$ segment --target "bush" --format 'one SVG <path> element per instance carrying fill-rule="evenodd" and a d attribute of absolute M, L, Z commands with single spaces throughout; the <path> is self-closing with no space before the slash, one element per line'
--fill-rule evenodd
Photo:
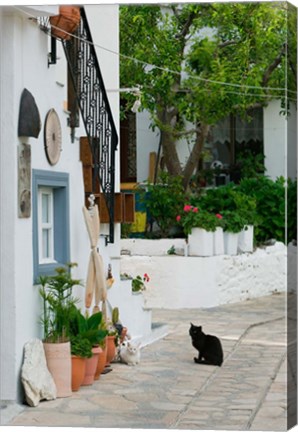
<path fill-rule="evenodd" d="M 182 177 L 178 176 L 172 176 L 165 172 L 162 172 L 159 177 L 156 184 L 153 184 L 148 182 L 146 186 L 146 191 L 141 192 L 141 201 L 146 207 L 149 219 L 156 223 L 160 230 L 163 237 L 168 237 L 170 230 L 176 225 L 176 217 L 180 210 L 183 206 L 185 201 L 185 194 L 182 182 Z"/>
<path fill-rule="evenodd" d="M 273 238 L 279 241 L 285 242 L 285 181 L 282 177 L 274 181 L 266 177 L 260 177 L 257 179 L 245 179 L 241 181 L 239 187 L 240 191 L 247 195 L 255 198 L 256 202 L 256 208 L 258 216 L 258 224 L 255 229 L 255 236 L 257 243 L 262 243 Z"/>

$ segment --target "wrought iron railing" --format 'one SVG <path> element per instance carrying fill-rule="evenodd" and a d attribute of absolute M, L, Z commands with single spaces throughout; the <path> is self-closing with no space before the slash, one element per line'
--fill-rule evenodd
<path fill-rule="evenodd" d="M 95 188 L 96 182 L 98 178 L 109 213 L 109 235 L 106 241 L 110 243 L 114 243 L 114 206 L 115 184 L 115 152 L 117 148 L 118 141 L 118 137 L 98 61 L 90 30 L 84 8 L 81 8 L 81 18 L 79 27 L 69 40 L 62 40 L 63 45 L 80 110 L 88 138 L 93 160 L 94 169 L 93 184 L 93 191 Z"/>

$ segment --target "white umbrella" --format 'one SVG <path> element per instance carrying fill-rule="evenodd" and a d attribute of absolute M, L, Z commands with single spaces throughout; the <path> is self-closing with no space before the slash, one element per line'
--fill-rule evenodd
<path fill-rule="evenodd" d="M 97 246 L 100 230 L 100 225 L 99 214 L 97 205 L 92 206 L 92 198 L 90 197 L 91 206 L 88 211 L 84 205 L 83 212 L 89 236 L 91 251 L 89 260 L 86 284 L 85 303 L 86 308 L 90 308 L 94 295 L 95 303 L 93 313 L 99 310 L 99 304 L 102 300 L 102 311 L 105 318 L 106 318 L 106 301 L 107 297 L 106 282 L 104 274 L 104 266 L 102 256 L 99 254 Z"/>

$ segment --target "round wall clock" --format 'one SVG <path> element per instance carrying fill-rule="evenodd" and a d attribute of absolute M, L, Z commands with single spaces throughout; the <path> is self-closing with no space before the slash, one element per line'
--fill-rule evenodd
<path fill-rule="evenodd" d="M 47 113 L 45 121 L 44 134 L 44 142 L 46 155 L 48 160 L 51 165 L 55 165 L 58 162 L 62 148 L 62 139 L 61 126 L 59 118 L 55 110 L 51 109 Z"/>

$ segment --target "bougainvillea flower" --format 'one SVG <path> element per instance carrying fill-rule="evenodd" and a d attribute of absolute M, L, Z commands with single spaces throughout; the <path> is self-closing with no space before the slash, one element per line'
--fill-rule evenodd
<path fill-rule="evenodd" d="M 191 205 L 186 204 L 184 207 L 184 211 L 187 212 L 191 211 L 192 207 Z"/>
<path fill-rule="evenodd" d="M 216 217 L 219 219 L 222 219 L 224 217 L 222 215 L 218 213 L 217 215 L 216 213 Z"/>
<path fill-rule="evenodd" d="M 176 216 L 176 220 L 178 223 L 181 219 L 181 216 L 179 215 Z"/>

